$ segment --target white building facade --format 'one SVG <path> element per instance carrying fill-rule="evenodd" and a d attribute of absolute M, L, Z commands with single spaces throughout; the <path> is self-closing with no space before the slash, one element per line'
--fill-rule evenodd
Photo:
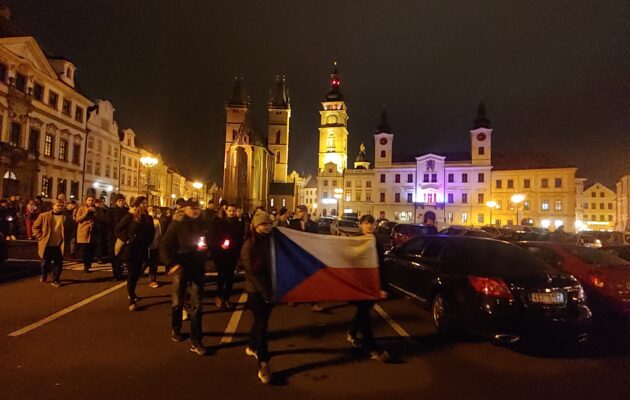
<path fill-rule="evenodd" d="M 114 203 L 113 195 L 119 192 L 120 144 L 118 125 L 114 118 L 114 106 L 107 100 L 98 100 L 94 111 L 90 113 L 87 128 L 87 148 L 85 166 L 85 194 L 104 199 L 108 205 Z"/>

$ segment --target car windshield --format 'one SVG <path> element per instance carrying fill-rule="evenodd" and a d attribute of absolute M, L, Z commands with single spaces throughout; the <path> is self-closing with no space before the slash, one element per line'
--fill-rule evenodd
<path fill-rule="evenodd" d="M 357 223 L 355 221 L 341 220 L 338 222 L 338 226 L 343 227 L 357 227 Z"/>
<path fill-rule="evenodd" d="M 471 230 L 471 231 L 466 232 L 465 236 L 490 238 L 489 237 L 491 236 L 487 233 L 482 231 L 475 231 Z"/>
<path fill-rule="evenodd" d="M 602 266 L 611 266 L 624 265 L 630 267 L 630 262 L 627 261 L 619 257 L 601 250 L 577 246 L 571 246 L 566 249 L 571 253 L 587 264 Z"/>
<path fill-rule="evenodd" d="M 595 237 L 593 236 L 583 235 L 579 238 L 585 243 L 595 243 L 598 239 Z"/>

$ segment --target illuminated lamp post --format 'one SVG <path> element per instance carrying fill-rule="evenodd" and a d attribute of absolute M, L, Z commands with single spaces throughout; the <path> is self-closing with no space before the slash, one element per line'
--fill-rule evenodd
<path fill-rule="evenodd" d="M 519 205 L 521 203 L 525 200 L 525 196 L 522 194 L 514 194 L 513 196 L 512 194 L 511 201 L 515 204 L 516 212 L 516 225 L 519 225 L 518 215 Z"/>
<path fill-rule="evenodd" d="M 203 183 L 199 182 L 200 181 L 195 181 L 192 185 L 193 187 L 197 192 L 196 196 L 198 200 L 200 200 L 199 191 L 199 190 L 203 188 Z M 202 205 L 204 205 L 200 203 L 202 202 L 199 203 Z"/>
<path fill-rule="evenodd" d="M 343 193 L 343 189 L 339 188 L 335 188 L 334 191 L 334 197 L 336 200 L 336 206 L 337 208 L 336 213 L 339 218 L 340 200 L 342 197 Z"/>
<path fill-rule="evenodd" d="M 317 203 L 313 203 L 312 205 L 313 211 L 314 216 L 317 216 L 317 209 L 318 205 Z"/>
<path fill-rule="evenodd" d="M 175 202 L 176 196 L 173 192 L 170 197 L 171 197 L 172 201 L 171 207 L 172 205 L 173 207 Z"/>
<path fill-rule="evenodd" d="M 493 225 L 492 219 L 492 215 L 493 209 L 499 208 L 498 207 L 497 201 L 491 200 L 487 202 L 486 201 L 486 205 L 490 210 L 490 225 Z"/>
<path fill-rule="evenodd" d="M 147 168 L 146 191 L 147 201 L 148 199 L 149 204 L 152 204 L 150 193 L 150 184 L 151 172 L 151 168 L 157 165 L 158 161 L 155 157 L 145 156 L 140 158 L 140 161 L 142 165 L 146 168 Z"/>

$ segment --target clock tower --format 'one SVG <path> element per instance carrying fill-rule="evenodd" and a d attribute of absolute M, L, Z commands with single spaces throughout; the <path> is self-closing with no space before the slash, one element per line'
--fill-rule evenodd
<path fill-rule="evenodd" d="M 378 168 L 391 166 L 392 162 L 392 153 L 394 136 L 388 123 L 387 118 L 387 114 L 384 109 L 381 116 L 381 121 L 377 128 L 378 132 L 374 135 L 375 145 L 375 167 Z"/>
<path fill-rule="evenodd" d="M 325 168 L 326 164 L 334 163 L 338 172 L 343 173 L 347 167 L 347 153 L 348 131 L 347 126 L 348 116 L 346 106 L 340 88 L 341 78 L 335 61 L 333 70 L 330 76 L 330 90 L 324 99 L 320 113 L 319 142 L 319 153 L 318 168 L 320 172 Z"/>
<path fill-rule="evenodd" d="M 473 165 L 484 165 L 486 166 L 491 165 L 491 141 L 493 129 L 490 126 L 489 120 L 487 119 L 484 105 L 481 102 L 478 108 L 478 115 L 473 125 L 473 129 L 470 131 L 471 143 L 471 161 Z"/>

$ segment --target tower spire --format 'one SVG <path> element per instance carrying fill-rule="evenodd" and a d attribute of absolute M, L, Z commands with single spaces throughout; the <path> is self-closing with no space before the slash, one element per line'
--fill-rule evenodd
<path fill-rule="evenodd" d="M 484 128 L 490 128 L 490 121 L 487 119 L 486 114 L 485 106 L 482 101 L 481 103 L 480 101 L 478 108 L 477 118 L 475 120 L 473 125 L 473 129 Z"/>
<path fill-rule="evenodd" d="M 290 102 L 288 92 L 286 88 L 285 79 L 285 75 L 276 75 L 275 89 L 272 94 L 269 105 L 273 107 L 281 107 L 285 108 L 289 106 Z"/>
<path fill-rule="evenodd" d="M 378 126 L 377 125 L 378 132 L 391 133 L 391 128 L 388 122 L 387 112 L 386 111 L 385 107 L 383 107 L 383 110 L 381 114 L 381 120 Z"/>
<path fill-rule="evenodd" d="M 337 63 L 335 60 L 333 63 L 333 69 L 330 75 L 330 88 L 328 93 L 325 98 L 325 101 L 343 101 L 343 96 L 340 91 L 341 77 L 337 68 Z"/>
<path fill-rule="evenodd" d="M 249 97 L 245 91 L 243 85 L 243 81 L 244 79 L 242 75 L 241 76 L 235 75 L 231 94 L 227 101 L 228 105 L 245 106 L 249 105 Z"/>

